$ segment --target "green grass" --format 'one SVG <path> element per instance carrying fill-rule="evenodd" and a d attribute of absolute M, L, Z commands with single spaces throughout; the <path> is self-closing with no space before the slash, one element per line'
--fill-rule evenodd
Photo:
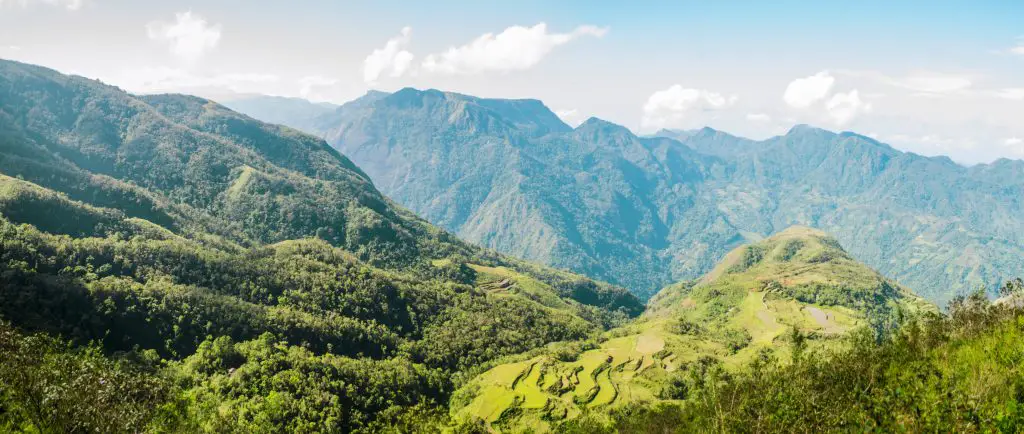
<path fill-rule="evenodd" d="M 506 267 L 491 267 L 475 264 L 469 264 L 477 273 L 477 285 L 491 289 L 487 292 L 500 296 L 522 294 L 548 308 L 567 311 L 573 308 L 564 300 L 549 286 L 531 277 Z"/>
<path fill-rule="evenodd" d="M 242 166 L 241 171 L 236 179 L 227 190 L 227 197 L 230 199 L 235 200 L 239 198 L 253 176 L 254 169 L 248 165 Z"/>
<path fill-rule="evenodd" d="M 842 342 L 832 338 L 869 323 L 865 312 L 852 306 L 808 302 L 796 299 L 793 294 L 820 295 L 805 288 L 812 288 L 824 294 L 823 300 L 845 300 L 843 292 L 873 294 L 893 288 L 886 303 L 908 310 L 929 309 L 920 300 L 848 256 L 830 237 L 812 229 L 795 227 L 750 247 L 738 248 L 701 281 L 670 286 L 652 300 L 644 317 L 609 332 L 598 348 L 586 351 L 569 363 L 546 359 L 547 372 L 538 388 L 539 364 L 529 373 L 522 362 L 496 367 L 472 381 L 468 387 L 479 387 L 481 391 L 470 405 L 452 412 L 463 417 L 475 416 L 488 420 L 505 410 L 499 407 L 523 402 L 518 420 L 542 432 L 548 426 L 534 409 L 549 402 L 566 407 L 569 418 L 590 408 L 614 408 L 637 402 L 659 400 L 664 386 L 685 367 L 703 357 L 719 359 L 729 370 L 748 365 L 764 348 L 773 350 L 785 360 L 790 352 L 789 334 L 793 327 L 812 338 L 808 344 L 815 348 L 834 347 Z M 494 287 L 494 282 L 515 282 L 495 292 L 516 291 L 537 296 L 546 290 L 541 284 L 506 268 L 473 266 L 482 287 Z M 564 394 L 551 393 L 548 389 L 558 378 L 575 372 L 579 382 Z M 685 332 L 679 328 L 682 320 L 698 328 Z M 513 390 L 506 387 L 519 375 L 525 376 Z M 803 288 L 802 294 L 790 288 Z"/>

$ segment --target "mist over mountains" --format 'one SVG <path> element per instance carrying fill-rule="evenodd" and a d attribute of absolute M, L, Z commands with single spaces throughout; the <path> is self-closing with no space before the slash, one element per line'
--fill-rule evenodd
<path fill-rule="evenodd" d="M 364 170 L 382 192 L 420 215 L 470 241 L 508 253 L 623 285 L 645 298 L 669 282 L 701 276 L 731 249 L 796 224 L 815 227 L 833 234 L 854 256 L 940 305 L 955 295 L 982 286 L 991 289 L 1024 267 L 1024 219 L 1021 212 L 1024 162 L 1007 159 L 966 168 L 945 157 L 927 157 L 900 151 L 868 137 L 848 132 L 836 133 L 804 125 L 794 127 L 786 134 L 757 142 L 708 128 L 692 131 L 663 130 L 650 137 L 640 137 L 624 127 L 592 117 L 574 129 L 567 125 L 540 101 L 489 99 L 447 92 L 406 88 L 391 94 L 375 92 L 326 112 L 319 106 L 273 119 L 322 137 Z M 259 118 L 267 115 L 237 104 L 235 108 Z"/>

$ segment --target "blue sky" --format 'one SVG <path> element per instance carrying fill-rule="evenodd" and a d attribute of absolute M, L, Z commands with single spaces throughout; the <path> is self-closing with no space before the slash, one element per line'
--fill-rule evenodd
<path fill-rule="evenodd" d="M 484 97 L 539 98 L 571 124 L 595 115 L 646 134 L 660 128 L 695 128 L 707 125 L 755 139 L 781 133 L 800 122 L 835 130 L 852 130 L 924 155 L 947 155 L 963 163 L 987 162 L 1001 157 L 1024 158 L 1024 43 L 1024 1 L 875 1 L 841 2 L 801 1 L 546 2 L 390 1 L 382 2 L 207 0 L 201 2 L 102 0 L 0 0 L 0 57 L 25 61 L 100 79 L 138 93 L 167 92 L 194 93 L 221 100 L 255 92 L 342 103 L 373 89 L 392 90 L 407 86 L 444 89 Z"/>

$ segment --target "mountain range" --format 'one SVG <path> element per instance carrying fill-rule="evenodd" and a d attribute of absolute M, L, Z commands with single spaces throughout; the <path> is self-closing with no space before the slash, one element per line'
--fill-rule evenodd
<path fill-rule="evenodd" d="M 479 98 L 450 92 L 406 88 L 393 93 L 374 92 L 325 113 L 320 108 L 308 111 L 309 119 L 276 119 L 319 136 L 356 163 L 383 193 L 430 221 L 468 240 L 515 256 L 562 268 L 627 287 L 645 299 L 670 282 L 702 276 L 732 249 L 798 223 L 831 232 L 857 258 L 939 304 L 979 287 L 994 290 L 1000 282 L 1024 269 L 1023 161 L 1007 160 L 967 167 L 943 157 L 928 157 L 900 151 L 869 137 L 849 132 L 836 133 L 800 124 L 783 135 L 756 142 L 709 128 L 691 131 L 662 130 L 652 136 L 639 136 L 624 127 L 592 117 L 574 129 L 563 122 L 540 101 Z"/>
<path fill-rule="evenodd" d="M 134 95 L 98 81 L 0 59 L 0 432 L 706 432 L 811 430 L 920 431 L 1018 431 L 1024 425 L 1021 310 L 1024 282 L 1008 281 L 994 304 L 981 291 L 962 297 L 957 286 L 928 286 L 932 281 L 987 282 L 1018 269 L 1020 161 L 965 168 L 943 159 L 906 154 L 864 137 L 801 126 L 773 140 L 751 141 L 709 129 L 661 132 L 647 138 L 596 118 L 571 129 L 537 100 L 492 100 L 435 91 L 374 92 L 339 108 L 279 98 L 232 102 L 319 133 L 327 139 L 246 116 L 214 101 L 187 95 Z M 914 281 L 933 300 L 951 299 L 946 312 L 863 262 L 872 259 Z M 447 227 L 516 256 L 478 246 L 421 218 L 380 191 L 389 191 Z M 514 257 L 534 257 L 589 274 L 591 278 Z M 649 301 L 602 279 L 624 282 Z M 843 238 L 795 221 L 833 228 Z"/>
<path fill-rule="evenodd" d="M 641 314 L 644 305 L 626 290 L 569 273 L 532 264 L 468 244 L 421 219 L 382 195 L 362 170 L 322 140 L 287 127 L 263 123 L 208 100 L 184 95 L 133 95 L 100 82 L 18 62 L 0 61 L 0 366 L 0 432 L 28 426 L 43 432 L 141 432 L 149 420 L 165 420 L 157 431 L 200 432 L 350 431 L 367 428 L 381 412 L 445 402 L 459 376 L 480 365 L 553 342 L 586 338 Z M 66 343 L 45 344 L 36 333 L 56 336 L 86 350 L 74 353 Z M 73 386 L 52 373 L 91 380 Z M 497 273 L 505 277 L 485 285 L 477 281 Z"/>

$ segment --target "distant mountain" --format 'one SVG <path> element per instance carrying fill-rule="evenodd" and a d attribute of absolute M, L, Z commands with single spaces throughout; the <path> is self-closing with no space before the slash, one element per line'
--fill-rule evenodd
<path fill-rule="evenodd" d="M 47 431 L 141 432 L 162 407 L 156 431 L 199 432 L 201 426 L 231 432 L 287 432 L 315 428 L 338 433 L 367 428 L 381 415 L 447 402 L 455 378 L 482 364 L 558 341 L 584 339 L 642 312 L 642 303 L 623 289 L 564 272 L 534 265 L 468 244 L 422 220 L 382 195 L 363 171 L 321 139 L 290 128 L 264 123 L 205 99 L 182 95 L 136 96 L 92 80 L 16 62 L 0 61 L 0 360 L 1 369 L 0 425 Z M 98 351 L 72 352 L 69 346 L 54 343 L 46 360 L 30 346 L 42 341 L 20 335 L 44 332 L 79 346 L 95 342 Z M 42 386 L 71 391 L 56 403 L 32 389 Z M 87 370 L 97 364 L 127 371 L 119 378 Z"/>
<path fill-rule="evenodd" d="M 687 398 L 687 390 L 678 388 L 683 375 L 690 375 L 713 360 L 738 371 L 766 352 L 787 359 L 792 352 L 794 331 L 807 338 L 809 348 L 839 348 L 846 344 L 840 338 L 856 328 L 893 329 L 901 318 L 917 317 L 924 312 L 935 312 L 937 308 L 852 258 L 835 239 L 820 231 L 804 227 L 792 227 L 759 242 L 738 247 L 702 279 L 668 286 L 652 299 L 643 318 L 608 332 L 598 346 L 562 345 L 544 353 L 525 355 L 481 374 L 453 395 L 452 413 L 465 420 L 482 419 L 493 428 L 554 425 L 579 416 L 588 410 L 607 411 L 636 403 Z"/>
<path fill-rule="evenodd" d="M 652 137 L 638 137 L 623 127 L 594 118 L 572 130 L 536 100 L 494 100 L 432 90 L 404 89 L 387 97 L 376 92 L 317 119 L 318 125 L 310 129 L 360 165 L 383 192 L 419 214 L 469 240 L 514 255 L 561 267 L 626 286 L 645 298 L 672 281 L 700 276 L 734 247 L 797 223 L 821 228 L 835 235 L 854 256 L 938 303 L 980 286 L 992 289 L 1024 268 L 1024 176 L 1024 162 L 1007 160 L 967 168 L 942 157 L 928 157 L 902 152 L 857 133 L 837 133 L 799 125 L 784 135 L 761 141 L 747 140 L 708 128 L 685 132 L 663 130 Z"/>
<path fill-rule="evenodd" d="M 338 106 L 330 103 L 314 103 L 304 99 L 274 96 L 258 95 L 251 95 L 227 99 L 221 101 L 224 106 L 234 111 L 246 114 L 267 123 L 286 125 L 304 131 L 314 130 L 317 124 L 316 119 L 337 110 Z"/>
<path fill-rule="evenodd" d="M 756 142 L 707 127 L 696 130 L 680 130 L 662 129 L 655 133 L 653 137 L 663 137 L 676 140 L 701 153 L 721 157 L 733 157 L 754 150 Z"/>

